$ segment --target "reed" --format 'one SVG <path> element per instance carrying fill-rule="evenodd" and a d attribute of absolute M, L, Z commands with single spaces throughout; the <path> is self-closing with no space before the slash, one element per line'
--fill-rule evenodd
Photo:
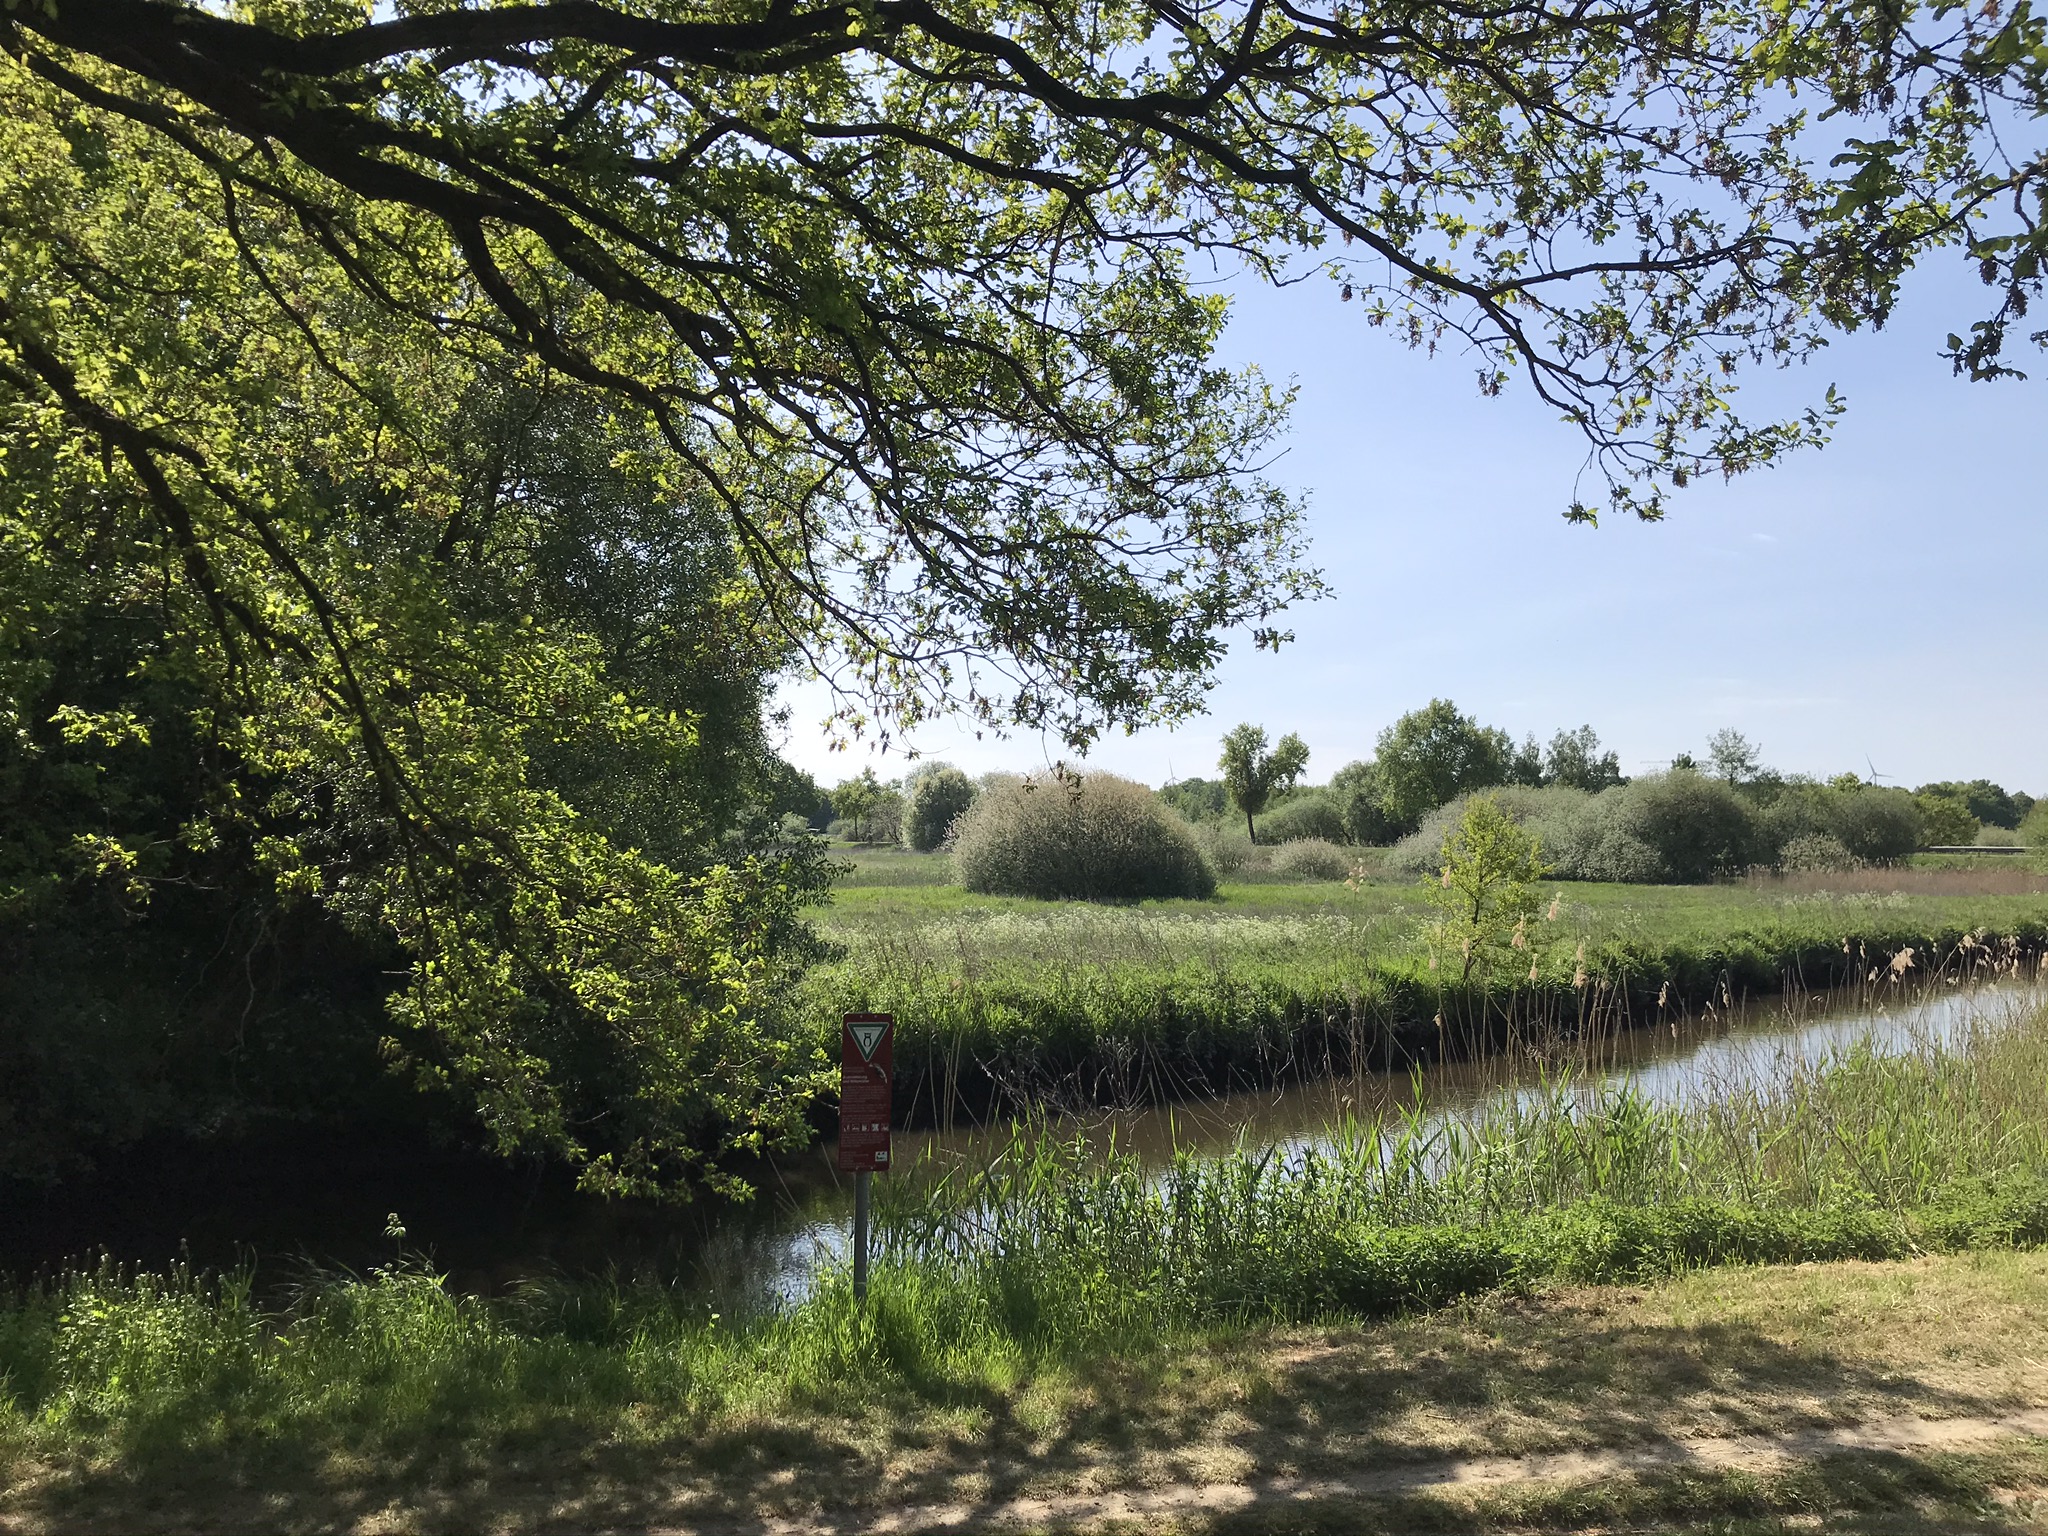
<path fill-rule="evenodd" d="M 1180 902 L 1121 907 L 1029 903 L 963 908 L 946 891 L 869 891 L 831 927 L 845 953 L 810 976 L 799 1006 L 816 1021 L 871 1008 L 897 1014 L 898 1095 L 916 1124 L 989 1117 L 1044 1104 L 1067 1109 L 1164 1101 L 1303 1077 L 1624 1030 L 1763 993 L 2003 975 L 2036 965 L 2048 940 L 2048 908 L 2038 896 L 1939 897 L 1816 888 L 1629 891 L 1625 902 L 1610 888 L 1560 887 L 1547 953 L 1533 970 L 1458 983 L 1429 969 L 1411 886 L 1331 888 L 1319 906 L 1238 894 L 1219 908 Z"/>
<path fill-rule="evenodd" d="M 445 1444 L 513 1443 L 565 1422 L 625 1437 L 695 1433 L 716 1420 L 908 1394 L 931 1403 L 1008 1390 L 1035 1362 L 1146 1356 L 1170 1340 L 1281 1320 L 1371 1316 L 1549 1279 L 1632 1280 L 1707 1264 L 1898 1256 L 1914 1251 L 2048 1243 L 2048 1013 L 2009 1003 L 1987 1006 L 1960 1038 L 1884 1054 L 1867 1043 L 1813 1066 L 1790 1065 L 1767 1087 L 1722 1085 L 1675 1107 L 1658 1107 L 1628 1087 L 1540 1078 L 1505 1106 L 1460 1119 L 1424 1105 L 1350 1124 L 1316 1149 L 1243 1146 L 1220 1158 L 1181 1157 L 1162 1170 L 1021 1125 L 996 1156 L 889 1186 L 879 1214 L 884 1249 L 865 1308 L 833 1268 L 802 1302 L 715 1313 L 701 1295 L 617 1282 L 534 1282 L 493 1298 L 458 1295 L 418 1263 L 354 1275 L 314 1274 L 260 1298 L 248 1275 L 134 1274 L 103 1265 L 17 1291 L 0 1306 L 0 1447 L 135 1459 L 266 1444 L 335 1455 L 432 1457 Z"/>

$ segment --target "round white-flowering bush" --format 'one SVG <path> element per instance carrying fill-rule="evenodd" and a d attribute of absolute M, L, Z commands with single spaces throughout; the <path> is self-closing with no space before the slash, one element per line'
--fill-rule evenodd
<path fill-rule="evenodd" d="M 972 891 L 1053 899 L 1105 900 L 1172 897 L 1205 898 L 1213 894 L 1217 878 L 1189 826 L 1145 786 L 1104 773 L 992 783 L 954 824 L 953 871 L 960 884 Z"/>

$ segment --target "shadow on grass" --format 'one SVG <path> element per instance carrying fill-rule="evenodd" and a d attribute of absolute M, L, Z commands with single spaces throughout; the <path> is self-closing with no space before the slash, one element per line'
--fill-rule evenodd
<path fill-rule="evenodd" d="M 659 1402 L 572 1405 L 458 1372 L 398 1401 L 371 1393 L 321 1409 L 274 1405 L 248 1422 L 202 1403 L 64 1452 L 14 1456 L 0 1500 L 0 1532 L 699 1529 L 749 1533 L 794 1516 L 851 1532 L 878 1506 L 948 1506 L 955 1528 L 986 1529 L 1014 1496 L 1048 1489 L 1355 1473 L 1436 1458 L 1450 1445 L 1471 1454 L 1658 1441 L 1716 1421 L 1735 1433 L 1811 1424 L 1816 1402 L 1835 1418 L 1991 1415 L 2010 1408 L 2010 1400 L 1785 1344 L 1752 1327 L 1625 1324 L 1571 1308 L 1479 1308 L 1466 1329 L 1443 1317 L 1339 1331 L 1353 1348 L 1291 1350 L 1260 1336 L 1129 1359 L 1070 1360 L 1015 1393 L 926 1367 L 913 1385 L 849 1386 L 845 1403 L 786 1405 L 693 1425 Z M 1781 1517 L 1860 1513 L 1856 1530 L 2038 1530 L 1989 1500 L 1991 1487 L 2048 1483 L 2048 1450 L 2021 1454 L 1833 1457 L 1769 1477 L 1681 1466 L 1572 1489 L 1280 1503 L 1183 1523 L 1208 1532 L 1494 1531 L 1687 1522 L 1717 1530 L 1778 1530 Z M 1418 1443 L 1417 1415 L 1428 1416 L 1448 1438 Z"/>
<path fill-rule="evenodd" d="M 1487 1536 L 1501 1532 L 1712 1532 L 1722 1536 L 1799 1532 L 1855 1532 L 1862 1536 L 1957 1536 L 1965 1531 L 2017 1536 L 2047 1528 L 2048 1442 L 2033 1439 L 1974 1454 L 1840 1453 L 1771 1473 L 1684 1469 L 1518 1493 L 1372 1500 L 1315 1500 L 1286 1509 L 1256 1508 L 1204 1521 L 1183 1521 L 1179 1528 L 1193 1536 Z M 2036 1498 L 2013 1498 L 2013 1489 L 2035 1489 Z"/>

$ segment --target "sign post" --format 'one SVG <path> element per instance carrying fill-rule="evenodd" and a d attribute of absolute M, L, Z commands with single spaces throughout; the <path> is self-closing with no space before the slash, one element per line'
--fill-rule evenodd
<path fill-rule="evenodd" d="M 850 1013 L 843 1015 L 838 1170 L 854 1174 L 853 1282 L 857 1301 L 866 1297 L 869 1262 L 869 1204 L 871 1175 L 889 1168 L 893 1078 L 893 1014 Z"/>

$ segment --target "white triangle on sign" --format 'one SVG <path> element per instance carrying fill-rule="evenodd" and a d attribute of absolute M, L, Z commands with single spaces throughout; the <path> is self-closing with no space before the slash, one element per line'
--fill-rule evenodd
<path fill-rule="evenodd" d="M 888 1023 L 853 1023 L 848 1026 L 864 1059 L 872 1059 L 882 1038 L 889 1028 Z"/>

